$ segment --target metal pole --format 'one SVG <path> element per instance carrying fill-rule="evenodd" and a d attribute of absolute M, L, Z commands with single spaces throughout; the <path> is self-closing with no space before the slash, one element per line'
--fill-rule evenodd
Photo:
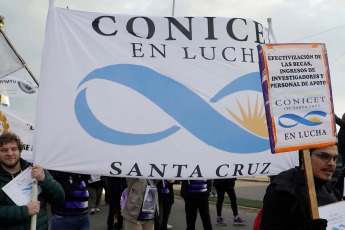
<path fill-rule="evenodd" d="M 172 16 L 174 16 L 175 2 L 175 0 L 173 0 L 172 12 Z"/>
<path fill-rule="evenodd" d="M 272 20 L 271 18 L 267 18 L 268 26 L 268 31 L 272 38 L 274 43 L 277 43 L 276 40 L 275 36 L 273 31 Z"/>
<path fill-rule="evenodd" d="M 33 80 L 34 80 L 38 87 L 39 85 L 39 83 L 30 70 L 27 66 L 24 60 L 23 59 L 16 50 L 4 32 L 0 29 L 1 34 L 2 34 L 8 43 L 11 48 L 22 63 L 25 68 L 28 72 Z"/>

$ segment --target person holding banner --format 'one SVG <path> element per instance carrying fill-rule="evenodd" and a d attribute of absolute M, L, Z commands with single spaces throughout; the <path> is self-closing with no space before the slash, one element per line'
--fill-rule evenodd
<path fill-rule="evenodd" d="M 312 219 L 308 199 L 307 187 L 304 172 L 304 167 L 302 163 L 302 151 L 300 150 L 300 162 L 302 166 L 290 169 L 282 172 L 275 177 L 268 187 L 264 196 L 261 223 L 261 230 L 320 230 L 326 230 L 327 226 L 327 219 Z M 314 149 L 310 149 L 310 156 L 313 175 L 315 183 L 315 189 L 318 206 L 322 206 L 342 200 L 342 196 L 330 181 L 336 166 L 338 154 L 337 145 Z"/>
<path fill-rule="evenodd" d="M 54 180 L 48 171 L 43 169 L 41 166 L 36 165 L 32 167 L 31 173 L 31 177 L 36 179 L 41 190 L 38 196 L 38 201 L 34 201 L 30 202 L 26 205 L 20 206 L 13 202 L 11 198 L 1 189 L 0 190 L 0 225 L 2 230 L 11 229 L 30 229 L 30 223 L 31 219 L 30 217 L 37 214 L 37 230 L 43 230 L 48 229 L 48 219 L 46 205 L 47 202 L 64 202 L 65 196 L 64 192 L 60 184 Z M 0 187 L 2 188 L 27 168 L 32 166 L 31 164 L 21 158 L 21 153 L 23 144 L 22 143 L 18 136 L 12 133 L 5 133 L 0 136 Z"/>

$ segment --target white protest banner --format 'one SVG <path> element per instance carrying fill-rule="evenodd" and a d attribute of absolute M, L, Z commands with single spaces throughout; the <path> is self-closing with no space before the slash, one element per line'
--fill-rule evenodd
<path fill-rule="evenodd" d="M 35 129 L 35 147 L 34 162 L 48 169 L 90 174 L 129 177 L 176 178 L 180 179 L 234 177 L 266 175 L 272 175 L 295 165 L 298 159 L 295 153 L 277 157 L 270 154 L 267 128 L 264 115 L 257 55 L 254 51 L 257 44 L 269 42 L 267 32 L 261 24 L 250 19 L 207 17 L 162 17 L 106 14 L 77 11 L 54 7 L 52 3 L 49 8 L 42 63 Z"/>
<path fill-rule="evenodd" d="M 10 76 L 3 77 L 5 78 L 0 79 L 0 95 L 4 95 L 10 97 L 22 97 L 33 96 L 37 96 L 38 88 L 38 87 L 30 82 L 24 80 L 19 78 Z"/>
<path fill-rule="evenodd" d="M 319 207 L 319 210 L 320 218 L 325 219 L 327 219 L 328 223 L 327 224 L 327 230 L 344 230 L 345 228 L 345 201 L 342 201 L 338 202 L 323 206 Z"/>
<path fill-rule="evenodd" d="M 19 136 L 19 137 L 23 143 L 23 149 L 21 154 L 22 158 L 31 162 L 33 161 L 33 157 L 32 153 L 33 147 L 33 137 L 34 133 L 33 124 L 24 117 L 23 115 L 16 112 L 8 108 L 1 106 L 0 107 L 0 134 L 8 132 L 10 132 L 14 133 Z"/>
<path fill-rule="evenodd" d="M 295 150 L 321 147 L 335 144 L 336 136 L 330 77 L 326 48 L 324 44 L 276 44 L 266 45 L 258 45 L 260 68 L 264 98 L 266 107 L 267 123 L 269 127 L 270 140 L 271 144 L 271 151 L 275 153 Z"/>
<path fill-rule="evenodd" d="M 0 78 L 4 77 L 24 67 L 23 63 L 21 61 L 18 57 L 15 52 L 12 48 L 8 39 L 4 32 L 0 28 L 0 61 L 1 59 L 0 66 Z"/>

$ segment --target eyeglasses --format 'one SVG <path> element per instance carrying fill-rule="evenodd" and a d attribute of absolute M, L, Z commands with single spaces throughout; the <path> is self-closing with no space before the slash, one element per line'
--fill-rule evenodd
<path fill-rule="evenodd" d="M 332 160 L 330 159 L 333 159 L 333 162 L 336 163 L 337 163 L 338 157 L 339 156 L 333 156 L 325 152 L 318 152 L 316 153 L 311 153 L 313 154 L 317 154 L 321 159 L 324 163 L 328 163 Z"/>

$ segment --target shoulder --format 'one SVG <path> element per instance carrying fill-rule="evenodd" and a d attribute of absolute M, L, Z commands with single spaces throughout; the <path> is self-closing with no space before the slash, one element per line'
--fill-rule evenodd
<path fill-rule="evenodd" d="M 284 191 L 291 192 L 294 188 L 296 185 L 297 177 L 296 179 L 298 172 L 296 171 L 300 169 L 297 169 L 293 168 L 288 170 L 287 170 L 280 173 L 275 177 L 269 186 L 270 187 L 268 188 L 273 187 L 278 191 Z"/>

